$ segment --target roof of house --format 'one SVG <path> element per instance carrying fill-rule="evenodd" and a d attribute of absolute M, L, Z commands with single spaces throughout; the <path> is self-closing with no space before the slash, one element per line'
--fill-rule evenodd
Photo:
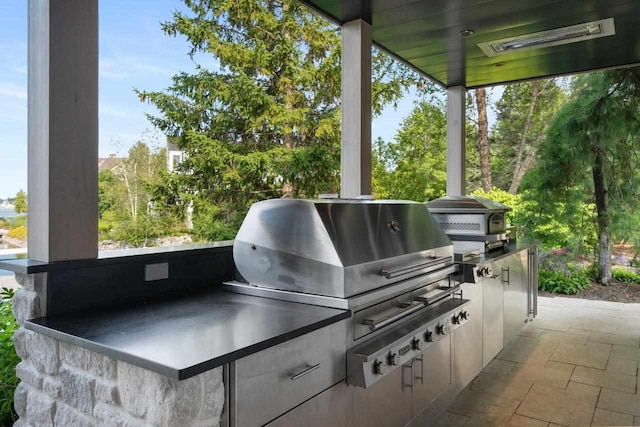
<path fill-rule="evenodd" d="M 98 172 L 108 171 L 112 170 L 121 163 L 125 159 L 121 158 L 118 158 L 116 154 L 110 154 L 109 157 L 103 158 L 98 158 Z"/>

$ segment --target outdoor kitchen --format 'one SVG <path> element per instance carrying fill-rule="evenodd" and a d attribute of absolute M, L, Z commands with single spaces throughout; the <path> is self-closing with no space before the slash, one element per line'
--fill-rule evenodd
<path fill-rule="evenodd" d="M 102 417 L 112 417 L 118 393 L 126 413 L 119 418 L 133 422 L 132 416 L 144 415 L 148 421 L 170 425 L 199 422 L 236 426 L 402 426 L 414 420 L 424 426 L 437 419 L 469 383 L 536 314 L 535 245 L 507 242 L 504 222 L 494 225 L 508 208 L 499 204 L 465 213 L 453 206 L 433 208 L 418 202 L 328 198 L 315 200 L 277 199 L 256 203 L 249 211 L 233 245 L 208 246 L 180 252 L 179 259 L 166 254 L 140 254 L 136 264 L 117 258 L 100 260 L 93 265 L 60 265 L 49 273 L 48 317 L 37 317 L 37 307 L 23 321 L 24 328 L 16 342 L 44 340 L 49 351 L 54 346 L 62 364 L 59 371 L 55 362 L 41 362 L 36 354 L 24 355 L 39 383 L 59 374 L 63 387 L 80 368 L 91 371 L 90 360 L 103 360 L 106 367 L 88 376 L 89 383 L 74 396 L 61 395 L 64 402 L 97 407 Z M 104 295 L 92 295 L 102 284 L 83 292 L 87 311 L 76 313 L 63 307 L 78 289 L 52 290 L 58 281 L 126 267 L 143 273 L 143 281 L 149 283 L 180 275 L 198 260 L 217 259 L 216 287 L 207 282 L 184 289 L 183 295 L 170 301 L 151 302 L 123 309 L 113 305 L 116 300 Z M 174 407 L 140 409 L 123 400 L 141 391 L 148 376 L 176 393 Z M 460 222 L 480 221 L 472 238 L 493 243 L 488 248 L 470 250 L 452 243 L 452 226 L 442 226 L 447 210 Z M 182 407 L 181 394 L 215 400 L 216 406 L 208 410 Z M 117 383 L 109 387 L 103 371 L 117 370 Z M 94 387 L 97 401 L 83 404 L 84 395 Z M 31 262 L 24 267 L 27 272 L 48 268 Z M 90 418 L 77 417 L 73 423 L 90 423 Z M 38 283 L 24 283 L 25 289 L 38 289 Z M 98 393 L 113 396 L 102 404 Z M 216 389 L 216 381 L 223 381 L 224 389 Z M 150 374 L 132 374 L 141 368 Z M 503 246 L 494 244 L 500 236 Z"/>

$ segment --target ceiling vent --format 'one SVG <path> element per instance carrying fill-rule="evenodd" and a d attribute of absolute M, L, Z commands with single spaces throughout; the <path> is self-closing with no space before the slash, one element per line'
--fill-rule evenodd
<path fill-rule="evenodd" d="M 601 20 L 574 25 L 520 36 L 511 37 L 493 41 L 477 44 L 489 58 L 510 53 L 561 45 L 589 40 L 607 36 L 615 35 L 615 29 L 613 17 Z"/>

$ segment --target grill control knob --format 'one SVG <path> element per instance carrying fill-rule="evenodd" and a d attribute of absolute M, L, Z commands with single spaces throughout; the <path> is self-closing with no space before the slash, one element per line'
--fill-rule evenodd
<path fill-rule="evenodd" d="M 412 346 L 414 350 L 422 350 L 423 346 L 423 343 L 419 338 L 415 337 L 412 341 Z"/>
<path fill-rule="evenodd" d="M 400 361 L 400 356 L 396 353 L 390 352 L 388 358 L 389 356 L 389 364 L 395 366 L 399 365 Z"/>
<path fill-rule="evenodd" d="M 433 340 L 433 335 L 432 331 L 427 330 L 425 333 L 425 341 L 428 342 L 432 342 Z"/>
<path fill-rule="evenodd" d="M 436 333 L 440 335 L 446 335 L 449 331 L 449 329 L 447 325 L 442 324 L 438 324 L 436 327 Z"/>
<path fill-rule="evenodd" d="M 386 369 L 384 364 L 382 361 L 376 360 L 373 364 L 374 372 L 377 374 L 382 375 L 385 373 Z"/>
<path fill-rule="evenodd" d="M 470 312 L 469 314 L 467 311 L 463 311 L 460 313 L 460 317 L 465 320 L 468 320 L 470 316 Z"/>
<path fill-rule="evenodd" d="M 478 276 L 482 278 L 486 278 L 492 276 L 493 273 L 492 270 L 491 266 L 483 266 L 478 269 Z"/>
<path fill-rule="evenodd" d="M 455 324 L 460 324 L 461 314 L 454 314 L 452 318 L 452 323 Z"/>

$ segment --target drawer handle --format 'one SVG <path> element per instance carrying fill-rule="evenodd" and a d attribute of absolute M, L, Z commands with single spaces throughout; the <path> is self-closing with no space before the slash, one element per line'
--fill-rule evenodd
<path fill-rule="evenodd" d="M 291 377 L 291 380 L 296 380 L 316 370 L 320 367 L 320 364 L 317 364 L 306 368 L 300 372 L 295 374 Z"/>

